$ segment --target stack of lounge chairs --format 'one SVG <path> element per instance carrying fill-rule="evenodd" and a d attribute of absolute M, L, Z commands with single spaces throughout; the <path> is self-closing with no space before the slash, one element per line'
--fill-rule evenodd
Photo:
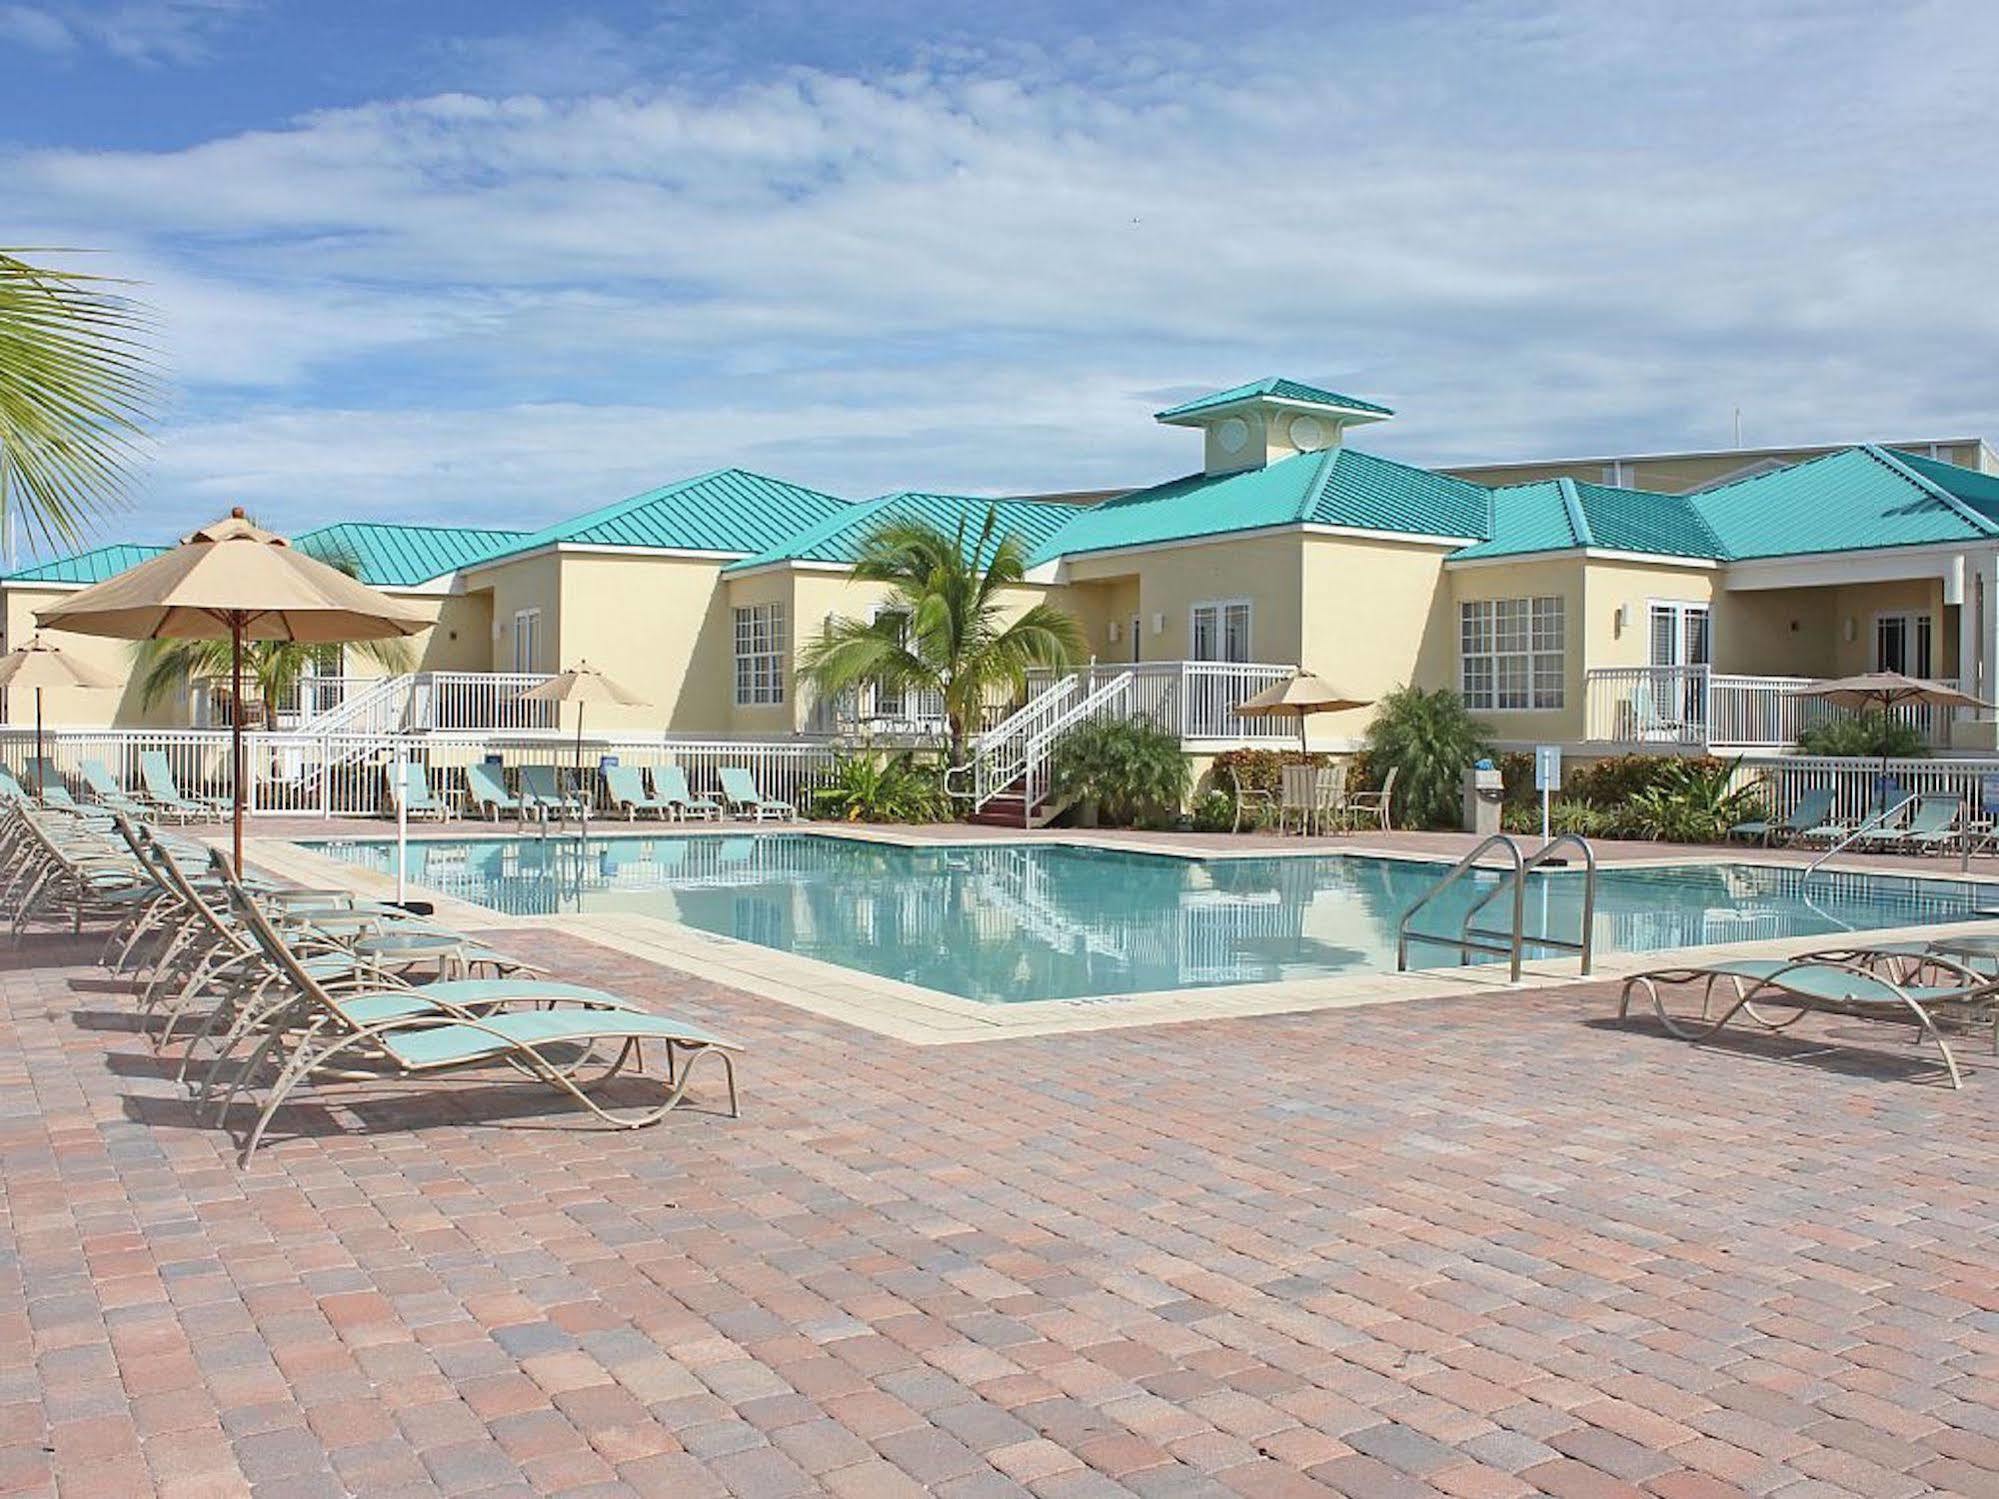
<path fill-rule="evenodd" d="M 648 817 L 663 821 L 717 821 L 730 817 L 761 822 L 794 820 L 798 813 L 791 803 L 763 796 L 748 768 L 724 767 L 717 773 L 724 800 L 719 802 L 693 793 L 684 766 L 608 766 L 600 773 L 601 789 L 571 785 L 569 776 L 557 766 L 524 764 L 515 771 L 518 790 L 509 789 L 506 770 L 498 764 L 477 763 L 466 766 L 467 808 L 487 820 L 564 820 L 588 818 L 600 805 L 633 821 Z"/>
<path fill-rule="evenodd" d="M 697 1024 L 660 1014 L 605 990 L 555 980 L 484 942 L 394 907 L 367 902 L 341 890 L 296 890 L 238 873 L 224 854 L 114 806 L 65 810 L 38 802 L 17 785 L 0 793 L 0 900 L 17 942 L 37 928 L 104 931 L 103 963 L 127 982 L 159 1048 L 180 1046 L 179 1071 L 202 1117 L 233 1125 L 238 1098 L 259 1098 L 241 1133 L 240 1157 L 247 1167 L 280 1108 L 303 1088 L 336 1087 L 359 1078 L 419 1080 L 447 1072 L 478 1071 L 484 1079 L 540 1084 L 582 1107 L 594 1121 L 622 1130 L 652 1125 L 684 1101 L 696 1063 L 714 1057 L 731 1117 L 738 1111 L 732 1043 Z M 619 1073 L 643 1075 L 649 1055 L 659 1060 L 650 1098 L 620 1106 L 604 1102 L 595 1092 Z M 396 971 L 398 953 L 446 954 L 463 977 L 420 983 Z"/>

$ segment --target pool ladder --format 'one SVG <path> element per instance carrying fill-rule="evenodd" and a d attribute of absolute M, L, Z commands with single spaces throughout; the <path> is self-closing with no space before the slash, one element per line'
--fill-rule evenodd
<path fill-rule="evenodd" d="M 1516 838 L 1501 833 L 1489 837 L 1461 859 L 1402 915 L 1398 935 L 1398 971 L 1408 971 L 1411 941 L 1456 948 L 1462 965 L 1471 963 L 1475 954 L 1508 957 L 1510 982 L 1520 981 L 1524 951 L 1528 946 L 1579 955 L 1581 973 L 1588 976 L 1592 967 L 1597 864 L 1594 852 L 1585 837 L 1565 832 L 1531 855 L 1524 855 Z M 1554 862 L 1555 851 L 1571 845 L 1582 857 L 1585 876 L 1579 940 L 1525 934 L 1525 893 L 1528 873 Z M 1469 906 L 1456 937 L 1413 930 L 1414 919 L 1440 895 L 1476 870 L 1489 851 L 1503 850 L 1509 863 L 1502 879 Z M 1475 924 L 1478 917 L 1496 898 L 1511 891 L 1511 923 L 1505 931 Z"/>

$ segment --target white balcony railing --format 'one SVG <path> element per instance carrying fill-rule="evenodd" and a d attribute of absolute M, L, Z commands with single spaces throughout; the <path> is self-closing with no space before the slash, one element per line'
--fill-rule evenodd
<path fill-rule="evenodd" d="M 1718 673 L 1707 667 L 1594 668 L 1586 672 L 1586 738 L 1593 742 L 1637 746 L 1667 745 L 1708 749 L 1793 749 L 1804 730 L 1845 715 L 1846 711 L 1802 692 L 1817 679 Z M 1951 710 L 1909 704 L 1895 710 L 1896 716 L 1914 725 L 1933 746 L 1948 743 Z"/>
<path fill-rule="evenodd" d="M 1243 718 L 1234 711 L 1243 702 L 1270 687 L 1289 680 L 1299 669 L 1291 665 L 1200 661 L 1163 661 L 1130 663 L 1096 662 L 1074 673 L 1084 693 L 1091 693 L 1124 674 L 1133 678 L 1129 716 L 1142 717 L 1177 731 L 1182 740 L 1296 742 L 1299 728 L 1295 719 Z M 1030 673 L 1030 692 L 1045 689 L 1053 679 L 1051 672 Z"/>

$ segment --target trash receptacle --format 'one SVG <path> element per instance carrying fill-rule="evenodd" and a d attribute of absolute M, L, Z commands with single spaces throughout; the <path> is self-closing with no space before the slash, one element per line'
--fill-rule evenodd
<path fill-rule="evenodd" d="M 1463 772 L 1463 830 L 1485 837 L 1501 832 L 1501 813 L 1504 795 L 1503 779 L 1500 771 L 1488 761 L 1482 761 Z"/>

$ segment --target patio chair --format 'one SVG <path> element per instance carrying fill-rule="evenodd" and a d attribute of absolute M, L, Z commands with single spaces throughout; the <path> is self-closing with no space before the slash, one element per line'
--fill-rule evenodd
<path fill-rule="evenodd" d="M 1962 809 L 1961 799 L 1952 795 L 1927 795 L 1919 798 L 1907 821 L 1902 827 L 1885 829 L 1879 836 L 1869 840 L 1870 847 L 1883 851 L 1922 854 L 1954 847 L 1960 836 L 1957 825 Z"/>
<path fill-rule="evenodd" d="M 1228 770 L 1233 795 L 1234 811 L 1231 833 L 1241 833 L 1246 810 L 1250 808 L 1259 808 L 1259 818 L 1266 813 L 1275 814 L 1278 809 L 1278 798 L 1266 789 L 1246 785 L 1238 768 L 1230 766 Z"/>
<path fill-rule="evenodd" d="M 713 800 L 694 796 L 691 792 L 684 767 L 676 765 L 651 767 L 651 779 L 654 795 L 668 805 L 675 821 L 691 817 L 697 820 L 712 821 L 721 819 L 723 808 Z"/>
<path fill-rule="evenodd" d="M 732 816 L 750 815 L 755 821 L 792 821 L 797 814 L 791 803 L 763 797 L 756 786 L 751 771 L 741 767 L 720 767 L 718 774 L 724 798 Z"/>
<path fill-rule="evenodd" d="M 1699 1043 L 1712 1039 L 1740 1014 L 1770 1032 L 1782 1032 L 1809 1012 L 1910 1027 L 1937 1046 L 1954 1090 L 1962 1087 L 1962 1074 L 1936 1020 L 1935 1011 L 1990 1009 L 1999 995 L 1999 982 L 1961 968 L 1947 984 L 1931 985 L 1895 982 L 1844 956 L 1807 955 L 1795 958 L 1739 959 L 1650 970 L 1627 977 L 1621 989 L 1618 1019 L 1627 1018 L 1634 991 L 1644 991 L 1661 1026 L 1674 1037 Z M 1691 1024 L 1667 1013 L 1661 988 L 1701 984 L 1702 1002 L 1699 1021 Z M 1717 1018 L 1713 1015 L 1715 986 L 1725 981 L 1733 988 L 1733 1000 Z M 1999 1029 L 1995 1029 L 1994 1050 L 1999 1054 Z"/>
<path fill-rule="evenodd" d="M 558 768 L 552 765 L 525 765 L 519 771 L 523 799 L 529 811 L 545 819 L 551 812 L 564 819 L 573 813 L 580 818 L 587 815 L 587 803 L 580 797 L 563 790 Z"/>
<path fill-rule="evenodd" d="M 80 765 L 80 774 L 86 789 L 97 806 L 114 813 L 121 813 L 130 818 L 143 820 L 147 813 L 141 803 L 126 791 L 101 760 L 85 758 Z"/>
<path fill-rule="evenodd" d="M 1358 827 L 1363 819 L 1373 819 L 1381 832 L 1392 831 L 1392 797 L 1400 766 L 1391 766 L 1379 790 L 1351 792 L 1347 795 L 1345 809 L 1347 820 L 1350 826 Z"/>
<path fill-rule="evenodd" d="M 730 1117 L 739 1116 L 733 1057 L 739 1046 L 693 1023 L 650 1012 L 585 1006 L 478 1014 L 462 1007 L 430 1004 L 423 1013 L 368 1018 L 367 995 L 337 994 L 317 981 L 252 900 L 232 889 L 232 903 L 260 946 L 290 984 L 295 994 L 295 1016 L 274 1023 L 241 1074 L 252 1075 L 290 1035 L 299 1037 L 281 1065 L 242 1148 L 241 1163 L 248 1166 L 274 1114 L 303 1081 L 372 1061 L 393 1076 L 418 1078 L 478 1067 L 492 1067 L 491 1078 L 538 1081 L 567 1095 L 611 1128 L 635 1129 L 655 1124 L 682 1102 L 696 1061 L 712 1053 L 724 1069 Z M 590 1093 L 635 1061 L 643 1068 L 645 1041 L 661 1042 L 666 1055 L 663 1099 L 622 1111 L 599 1103 Z M 601 1044 L 616 1048 L 600 1076 L 579 1082 L 577 1077 Z M 409 1002 L 401 991 L 387 991 L 392 1006 Z"/>
<path fill-rule="evenodd" d="M 428 779 L 427 766 L 420 761 L 406 760 L 402 764 L 402 787 L 395 786 L 397 766 L 392 761 L 387 773 L 390 810 L 394 814 L 399 798 L 405 814 L 408 818 L 433 817 L 440 821 L 448 820 L 451 814 L 449 804 L 434 794 Z"/>
<path fill-rule="evenodd" d="M 466 766 L 468 804 L 490 820 L 497 821 L 502 813 L 511 813 L 523 820 L 527 813 L 527 804 L 524 798 L 507 790 L 502 767 L 480 762 Z"/>
<path fill-rule="evenodd" d="M 1810 831 L 1828 825 L 1836 795 L 1835 788 L 1821 787 L 1807 790 L 1785 817 L 1752 819 L 1736 824 L 1727 830 L 1726 839 L 1753 839 L 1766 845 L 1776 842 L 1787 842 Z"/>
<path fill-rule="evenodd" d="M 185 795 L 179 789 L 168 757 L 161 751 L 142 751 L 139 756 L 140 775 L 144 786 L 143 798 L 151 808 L 189 820 L 215 820 L 227 816 L 231 809 L 230 804 L 217 798 Z"/>
<path fill-rule="evenodd" d="M 603 770 L 607 796 L 614 810 L 624 810 L 629 820 L 636 821 L 641 813 L 649 812 L 664 821 L 674 810 L 674 803 L 647 791 L 642 770 L 636 766 L 611 766 Z"/>

